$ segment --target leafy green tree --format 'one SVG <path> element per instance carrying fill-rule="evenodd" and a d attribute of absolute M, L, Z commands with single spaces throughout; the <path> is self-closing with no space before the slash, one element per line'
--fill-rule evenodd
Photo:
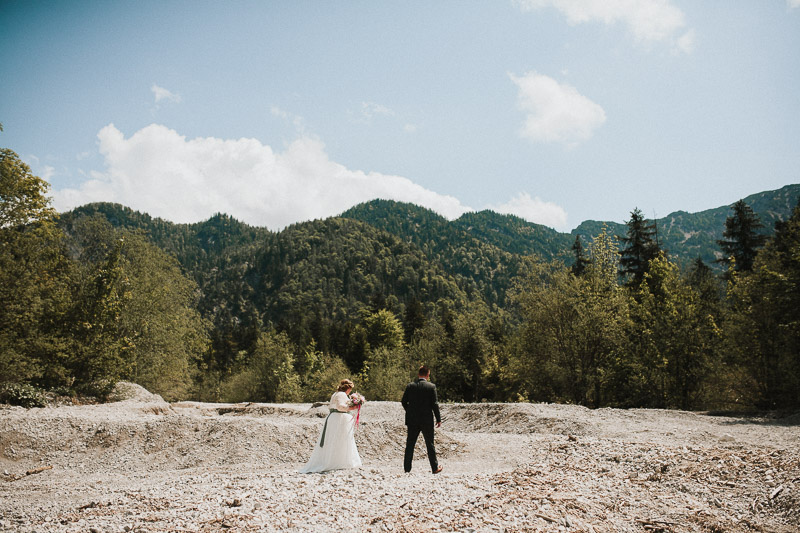
<path fill-rule="evenodd" d="M 176 261 L 138 236 L 132 235 L 126 239 L 127 249 L 126 257 L 130 298 L 126 303 L 120 325 L 124 337 L 131 340 L 130 354 L 131 370 L 126 378 L 139 384 L 171 401 L 187 397 L 193 380 L 195 369 L 208 347 L 208 325 L 196 310 L 197 296 L 196 284 L 182 275 Z"/>
<path fill-rule="evenodd" d="M 44 180 L 34 175 L 26 164 L 20 160 L 16 153 L 3 147 L 0 151 L 0 225 L 2 229 L 26 225 L 36 221 L 43 221 L 52 220 L 56 214 L 55 210 L 50 206 L 50 200 L 46 195 L 49 189 L 49 184 Z"/>
<path fill-rule="evenodd" d="M 597 284 L 607 291 L 617 291 L 619 288 L 618 277 L 618 271 L 620 259 L 618 252 L 618 243 L 617 238 L 609 233 L 608 227 L 604 225 L 599 233 L 592 239 L 589 250 L 589 259 L 588 268 L 593 279 L 593 282 Z"/>
<path fill-rule="evenodd" d="M 66 386 L 71 382 L 68 361 L 75 348 L 66 324 L 72 304 L 71 282 L 73 265 L 65 255 L 60 234 L 53 226 L 37 226 L 33 227 L 0 229 L 0 325 L 0 382 L 30 382 L 45 388 Z"/>
<path fill-rule="evenodd" d="M 380 309 L 378 311 L 366 314 L 363 321 L 366 334 L 366 339 L 371 350 L 375 350 L 381 348 L 396 349 L 402 347 L 404 343 L 404 331 L 401 323 L 393 313 L 385 309 Z"/>
<path fill-rule="evenodd" d="M 49 187 L 48 183 L 34 175 L 12 150 L 0 149 L 0 325 L 0 381 L 19 382 L 30 382 L 46 387 L 68 385 L 70 380 L 67 360 L 73 348 L 69 333 L 64 329 L 65 317 L 71 307 L 70 279 L 73 266 L 66 255 L 61 233 L 54 223 L 55 213 L 45 195 Z"/>
<path fill-rule="evenodd" d="M 733 214 L 726 219 L 723 235 L 724 239 L 718 240 L 717 243 L 723 252 L 723 256 L 720 261 L 725 264 L 733 267 L 736 272 L 751 272 L 758 251 L 764 244 L 767 237 L 758 231 L 764 228 L 759 217 L 744 200 L 739 200 L 732 206 Z"/>
<path fill-rule="evenodd" d="M 623 405 L 626 401 L 626 386 L 630 379 L 629 368 L 629 344 L 625 332 L 630 322 L 630 298 L 620 283 L 618 275 L 620 257 L 618 253 L 618 245 L 617 238 L 609 233 L 608 228 L 604 225 L 599 234 L 592 239 L 589 248 L 590 261 L 583 277 L 583 290 L 587 307 L 595 316 L 597 326 L 596 339 L 588 342 L 597 342 L 597 348 L 592 365 L 591 389 L 592 405 Z M 593 326 L 587 322 L 587 328 L 591 331 Z"/>
<path fill-rule="evenodd" d="M 124 239 L 120 238 L 114 245 L 105 259 L 96 266 L 90 277 L 86 281 L 77 300 L 78 308 L 76 312 L 75 336 L 78 341 L 78 346 L 71 365 L 77 388 L 84 393 L 104 395 L 110 392 L 116 382 L 132 372 L 132 362 L 128 356 L 133 341 L 122 331 L 121 322 L 124 307 L 131 296 L 129 289 L 129 280 L 123 268 L 123 254 Z"/>
<path fill-rule="evenodd" d="M 640 400 L 645 406 L 690 409 L 698 408 L 702 399 L 702 394 L 719 335 L 717 320 L 703 304 L 700 295 L 682 276 L 677 265 L 669 260 L 663 252 L 651 262 L 649 271 L 645 276 L 647 282 L 641 285 L 631 311 L 633 319 L 636 353 L 643 381 L 643 395 Z"/>
<path fill-rule="evenodd" d="M 716 280 L 711 268 L 698 256 L 692 264 L 688 277 L 688 281 L 695 290 L 697 290 L 703 300 L 707 300 L 718 301 L 720 296 L 720 283 Z"/>
<path fill-rule="evenodd" d="M 282 333 L 263 332 L 258 339 L 254 352 L 241 364 L 241 369 L 222 383 L 222 400 L 234 402 L 252 401 L 263 402 L 296 402 L 302 398 L 300 377 L 294 369 L 295 358 L 292 346 L 286 334 Z"/>
<path fill-rule="evenodd" d="M 315 402 L 328 401 L 333 393 L 336 391 L 341 380 L 349 377 L 352 373 L 341 358 L 328 354 L 322 354 L 320 351 L 318 363 L 306 378 L 302 388 L 302 400 L 309 402 Z M 356 379 L 355 384 L 357 392 L 361 392 L 362 384 Z M 367 399 L 375 399 L 371 397 Z"/>
<path fill-rule="evenodd" d="M 303 385 L 307 384 L 309 376 L 319 371 L 324 363 L 324 353 L 318 350 L 316 342 L 312 341 L 304 350 L 300 351 L 296 357 L 294 364 L 295 369 L 301 378 Z"/>
<path fill-rule="evenodd" d="M 374 400 L 389 401 L 399 401 L 412 374 L 411 368 L 412 366 L 408 352 L 403 348 L 391 348 L 384 346 L 370 352 L 358 380 L 362 385 L 362 392 L 365 396 Z"/>
<path fill-rule="evenodd" d="M 72 322 L 74 335 L 79 344 L 72 360 L 74 376 L 79 386 L 101 393 L 120 379 L 131 380 L 170 400 L 188 397 L 193 378 L 193 374 L 208 346 L 208 325 L 197 312 L 197 288 L 194 282 L 184 277 L 176 261 L 138 235 L 115 229 L 103 218 L 85 217 L 71 222 L 68 227 L 70 238 L 69 245 L 82 267 L 77 276 Z"/>
<path fill-rule="evenodd" d="M 645 219 L 641 211 L 637 207 L 631 214 L 630 220 L 626 222 L 627 228 L 626 236 L 620 238 L 623 247 L 620 251 L 620 274 L 628 279 L 631 286 L 638 287 L 644 279 L 644 275 L 648 270 L 650 261 L 658 255 L 660 250 L 656 237 L 656 228 L 655 224 Z"/>
<path fill-rule="evenodd" d="M 522 317 L 515 357 L 512 364 L 524 391 L 523 396 L 538 401 L 565 401 L 586 405 L 599 406 L 607 404 L 611 399 L 608 385 L 614 365 L 625 344 L 625 328 L 627 312 L 627 299 L 625 293 L 616 283 L 616 257 L 612 262 L 606 254 L 614 252 L 611 239 L 603 233 L 593 244 L 593 260 L 583 277 L 576 277 L 563 265 L 557 262 L 537 264 L 529 276 L 520 281 L 515 297 Z"/>
<path fill-rule="evenodd" d="M 365 311 L 363 321 L 363 329 L 365 333 L 368 349 L 359 377 L 363 387 L 363 393 L 376 400 L 399 400 L 408 377 L 408 354 L 405 348 L 403 325 L 391 310 L 381 308 L 373 312 Z"/>

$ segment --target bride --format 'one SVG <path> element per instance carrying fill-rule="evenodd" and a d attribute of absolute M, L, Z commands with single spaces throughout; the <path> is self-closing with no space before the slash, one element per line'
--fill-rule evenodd
<path fill-rule="evenodd" d="M 354 440 L 355 418 L 350 412 L 359 408 L 350 402 L 349 395 L 353 388 L 353 382 L 347 379 L 342 379 L 337 391 L 333 394 L 330 401 L 330 413 L 326 419 L 319 439 L 308 462 L 299 472 L 304 473 L 309 473 L 348 468 L 360 467 L 362 463 Z"/>

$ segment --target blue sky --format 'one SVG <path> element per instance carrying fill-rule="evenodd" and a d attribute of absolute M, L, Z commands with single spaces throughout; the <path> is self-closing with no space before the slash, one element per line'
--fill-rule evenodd
<path fill-rule="evenodd" d="M 61 211 L 93 201 L 112 201 L 177 222 L 196 222 L 222 211 L 251 224 L 278 229 L 295 222 L 334 215 L 373 197 L 410 201 L 454 218 L 466 211 L 490 208 L 567 232 L 586 219 L 624 221 L 635 207 L 659 218 L 679 209 L 692 212 L 729 204 L 745 196 L 800 181 L 800 0 L 544 0 L 400 2 L 360 1 L 136 1 L 0 1 L 0 57 L 4 73 L 0 82 L 0 145 L 15 150 L 38 175 L 50 181 L 54 206 Z"/>

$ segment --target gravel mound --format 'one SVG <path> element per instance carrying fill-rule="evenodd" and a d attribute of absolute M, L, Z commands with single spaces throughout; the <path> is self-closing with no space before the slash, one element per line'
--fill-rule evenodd
<path fill-rule="evenodd" d="M 328 406 L 317 404 L 214 404 L 191 402 L 168 403 L 134 384 L 119 384 L 115 402 L 101 405 L 38 408 L 0 407 L 0 530 L 15 531 L 445 531 L 672 531 L 773 531 L 785 533 L 800 530 L 800 417 L 732 417 L 675 411 L 597 409 L 551 404 L 442 404 L 443 425 L 435 436 L 445 473 L 431 476 L 420 438 L 412 474 L 401 472 L 405 433 L 402 408 L 397 402 L 367 402 L 355 438 L 365 466 L 359 469 L 307 475 L 297 474 L 317 440 Z"/>
<path fill-rule="evenodd" d="M 137 384 L 128 382 L 118 382 L 109 396 L 109 402 L 129 401 L 141 403 L 164 403 L 163 398 L 159 395 L 151 393 L 144 388 Z"/>

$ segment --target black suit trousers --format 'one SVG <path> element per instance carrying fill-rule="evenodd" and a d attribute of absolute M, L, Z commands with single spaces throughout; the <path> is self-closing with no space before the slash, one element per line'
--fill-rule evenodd
<path fill-rule="evenodd" d="M 435 472 L 438 467 L 438 463 L 434 443 L 434 425 L 427 425 L 409 424 L 407 427 L 407 439 L 404 460 L 404 468 L 405 472 L 411 472 L 414 449 L 420 433 L 424 434 L 423 435 L 432 472 Z"/>

